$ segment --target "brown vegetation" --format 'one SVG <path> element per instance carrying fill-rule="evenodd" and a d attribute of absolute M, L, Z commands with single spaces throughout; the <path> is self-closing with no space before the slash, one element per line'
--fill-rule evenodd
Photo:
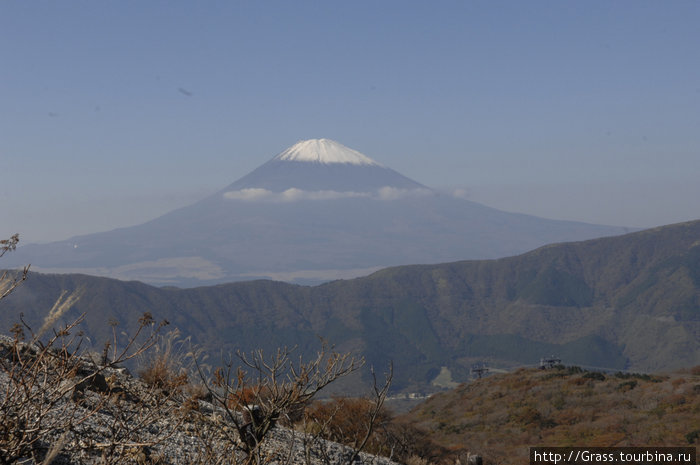
<path fill-rule="evenodd" d="M 385 456 L 402 463 L 436 463 L 454 464 L 458 451 L 450 451 L 434 442 L 427 433 L 409 422 L 398 419 L 382 406 L 377 411 L 377 404 L 370 399 L 364 398 L 333 397 L 329 400 L 318 400 L 305 410 L 305 429 L 324 438 L 352 446 L 365 441 L 365 450 L 373 454 Z M 372 425 L 372 431 L 367 430 L 367 425 Z"/>
<path fill-rule="evenodd" d="M 170 350 L 158 351 L 153 349 L 161 327 L 147 314 L 142 318 L 141 327 L 153 329 L 145 335 L 138 333 L 130 339 L 125 350 L 109 343 L 102 357 L 90 357 L 81 349 L 82 339 L 76 334 L 80 320 L 55 331 L 52 337 L 42 340 L 32 333 L 29 342 L 23 342 L 28 326 L 17 325 L 14 338 L 4 337 L 0 342 L 0 464 L 77 463 L 151 463 L 227 464 L 298 463 L 354 463 L 366 443 L 357 443 L 340 455 L 317 434 L 290 435 L 269 439 L 278 423 L 291 424 L 302 419 L 305 406 L 324 387 L 360 367 L 361 360 L 323 348 L 316 359 L 307 362 L 289 357 L 292 351 L 282 350 L 269 359 L 261 351 L 241 358 L 249 372 L 231 363 L 215 370 L 211 378 L 205 377 L 203 365 L 197 365 L 201 378 L 197 384 L 189 383 L 190 376 Z M 129 377 L 117 366 L 123 362 L 149 352 L 155 351 L 141 371 L 141 381 Z M 165 445 L 180 429 L 188 432 L 190 447 L 169 455 Z M 390 382 L 390 376 L 373 401 L 381 409 Z M 358 419 L 358 425 L 372 432 L 376 418 Z M 208 398 L 212 403 L 202 404 L 201 398 Z M 160 347 L 168 346 L 160 340 Z"/>
<path fill-rule="evenodd" d="M 428 430 L 433 439 L 448 448 L 467 447 L 482 454 L 489 464 L 527 463 L 529 446 L 638 446 L 655 445 L 679 446 L 700 444 L 700 368 L 696 368 L 663 376 L 625 373 L 609 374 L 585 371 L 577 367 L 559 367 L 550 370 L 522 369 L 512 373 L 492 376 L 463 385 L 453 391 L 437 394 L 405 416 L 405 420 L 411 421 Z"/>
<path fill-rule="evenodd" d="M 278 423 L 291 425 L 303 416 L 303 411 L 314 396 L 331 383 L 356 371 L 364 364 L 364 360 L 356 358 L 349 354 L 338 353 L 324 343 L 315 358 L 307 361 L 293 356 L 293 349 L 282 348 L 271 356 L 266 356 L 261 350 L 248 354 L 239 353 L 221 367 L 214 370 L 210 379 L 206 376 L 200 364 L 196 365 L 201 379 L 206 381 L 205 386 L 214 404 L 222 409 L 229 424 L 233 425 L 237 434 L 233 446 L 246 457 L 245 463 L 259 464 L 271 459 L 269 453 L 261 446 L 273 427 Z M 381 408 L 391 382 L 390 374 L 382 388 L 375 387 L 375 395 L 372 402 L 376 411 Z M 366 444 L 366 440 L 352 444 L 353 453 L 347 459 L 347 463 L 352 463 Z M 361 421 L 370 435 L 377 417 L 371 416 Z M 321 436 L 311 434 L 312 443 L 314 439 Z"/>

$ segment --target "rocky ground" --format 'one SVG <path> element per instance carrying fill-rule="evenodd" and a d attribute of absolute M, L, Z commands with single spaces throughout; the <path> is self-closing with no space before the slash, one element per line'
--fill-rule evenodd
<path fill-rule="evenodd" d="M 104 365 L 84 356 L 79 357 L 55 348 L 44 348 L 16 342 L 12 337 L 1 336 L 0 342 L 0 463 L 107 464 L 228 464 L 251 463 L 288 464 L 340 464 L 344 463 L 390 465 L 395 463 L 388 459 L 362 453 L 293 428 L 275 426 L 262 441 L 253 459 L 240 451 L 237 429 L 229 413 L 202 398 L 196 398 L 184 390 L 150 386 L 124 369 L 108 364 Z"/>

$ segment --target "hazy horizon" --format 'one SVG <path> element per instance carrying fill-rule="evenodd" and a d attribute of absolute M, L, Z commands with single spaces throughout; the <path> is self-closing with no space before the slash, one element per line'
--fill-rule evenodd
<path fill-rule="evenodd" d="M 0 5 L 0 53 L 6 71 L 0 83 L 0 201 L 0 238 L 19 232 L 23 243 L 43 242 L 139 224 L 208 196 L 240 178 L 303 138 L 331 138 L 428 187 L 444 190 L 459 189 L 465 198 L 507 211 L 552 218 L 631 227 L 650 227 L 700 218 L 700 130 L 700 64 L 695 58 L 700 40 L 700 3 L 614 2 L 487 2 L 400 2 L 329 4 L 302 2 L 231 3 L 141 2 L 98 3 L 8 2 Z"/>

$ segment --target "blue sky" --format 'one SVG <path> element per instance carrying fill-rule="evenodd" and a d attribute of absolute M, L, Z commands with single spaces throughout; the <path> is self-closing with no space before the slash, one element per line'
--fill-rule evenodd
<path fill-rule="evenodd" d="M 470 199 L 502 209 L 553 218 L 642 227 L 700 218 L 700 3 L 694 1 L 654 2 L 641 1 L 423 2 L 400 1 L 312 2 L 170 2 L 6 1 L 0 6 L 0 237 L 19 231 L 25 242 L 44 241 L 137 224 L 211 194 L 244 175 L 300 139 L 332 138 L 430 187 L 464 189 Z"/>

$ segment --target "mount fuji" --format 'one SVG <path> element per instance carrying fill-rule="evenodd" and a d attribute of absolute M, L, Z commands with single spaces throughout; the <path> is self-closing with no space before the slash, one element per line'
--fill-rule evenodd
<path fill-rule="evenodd" d="M 299 142 L 226 188 L 223 194 L 226 199 L 255 200 L 271 200 L 284 201 L 300 199 L 329 199 L 378 196 L 382 197 L 415 194 L 430 194 L 430 189 L 378 163 L 370 158 L 339 143 L 328 139 L 313 139 Z"/>
<path fill-rule="evenodd" d="M 518 254 L 549 243 L 580 240 L 625 233 L 624 228 L 545 219 L 502 211 L 433 190 L 337 142 L 325 138 L 299 142 L 218 192 L 194 204 L 175 210 L 141 225 L 81 236 L 47 244 L 23 246 L 3 258 L 3 267 L 31 263 L 33 270 L 47 272 L 74 272 L 142 281 L 158 285 L 190 286 L 260 278 L 309 283 L 360 276 L 387 266 L 503 257 Z"/>

